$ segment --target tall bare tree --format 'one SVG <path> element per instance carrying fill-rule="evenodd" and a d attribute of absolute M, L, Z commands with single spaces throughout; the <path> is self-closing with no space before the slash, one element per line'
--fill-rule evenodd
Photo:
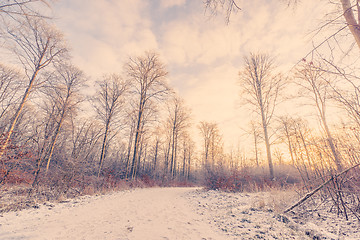
<path fill-rule="evenodd" d="M 308 63 L 304 62 L 301 67 L 297 70 L 296 77 L 298 84 L 302 86 L 302 94 L 311 98 L 315 106 L 320 117 L 321 124 L 325 133 L 332 155 L 338 171 L 342 171 L 342 165 L 341 156 L 336 146 L 329 127 L 328 125 L 326 112 L 327 106 L 327 101 L 330 97 L 330 89 L 329 81 L 330 75 L 323 71 L 321 66 L 317 65 L 321 63 L 312 62 Z"/>
<path fill-rule="evenodd" d="M 0 147 L 0 157 L 3 155 L 13 132 L 17 121 L 20 115 L 37 79 L 39 72 L 45 68 L 57 58 L 61 57 L 67 52 L 67 48 L 65 47 L 62 35 L 55 27 L 48 24 L 42 19 L 36 18 L 32 18 L 27 16 L 22 24 L 22 28 L 8 29 L 8 33 L 13 44 L 13 51 L 22 64 L 24 68 L 28 81 L 26 85 L 26 89 L 23 95 L 19 105 L 13 117 L 12 118 L 10 126 L 8 127 L 4 142 Z"/>
<path fill-rule="evenodd" d="M 171 100 L 168 106 L 168 114 L 169 112 L 168 121 L 168 125 L 170 129 L 170 133 L 171 135 L 169 139 L 171 142 L 171 146 L 170 169 L 170 173 L 174 178 L 176 174 L 178 142 L 179 136 L 189 125 L 190 116 L 189 109 L 185 107 L 184 102 L 180 97 L 176 96 L 171 99 Z"/>
<path fill-rule="evenodd" d="M 46 168 L 46 172 L 49 168 L 49 165 L 51 160 L 56 142 L 64 122 L 74 111 L 77 106 L 83 99 L 80 97 L 79 92 L 83 87 L 85 82 L 85 78 L 83 72 L 79 69 L 73 65 L 64 63 L 60 63 L 55 66 L 56 71 L 50 76 L 49 81 L 45 89 L 45 93 L 53 102 L 56 108 L 56 122 L 55 131 L 52 137 L 51 143 L 49 147 L 48 155 L 45 160 L 47 163 Z"/>
<path fill-rule="evenodd" d="M 154 100 L 160 100 L 171 91 L 166 81 L 166 78 L 168 74 L 164 65 L 159 58 L 158 54 L 151 52 L 146 52 L 143 56 L 139 56 L 134 58 L 130 58 L 128 63 L 125 66 L 126 71 L 129 78 L 132 82 L 134 95 L 136 95 L 138 104 L 137 107 L 137 115 L 135 135 L 133 150 L 133 154 L 130 173 L 128 177 L 132 179 L 136 178 L 138 164 L 139 150 L 144 124 L 144 119 L 146 111 L 152 111 L 150 107 L 152 106 L 151 102 Z"/>
<path fill-rule="evenodd" d="M 242 71 L 239 72 L 241 91 L 242 89 L 242 96 L 246 103 L 254 107 L 254 111 L 258 114 L 261 120 L 266 148 L 267 158 L 269 167 L 270 177 L 272 180 L 274 177 L 274 173 L 271 152 L 271 146 L 269 134 L 269 127 L 278 102 L 279 93 L 282 87 L 282 77 L 278 74 L 273 74 L 274 66 L 273 59 L 267 55 L 261 54 L 255 54 L 251 53 L 249 57 L 244 58 L 245 63 Z"/>
<path fill-rule="evenodd" d="M 290 117 L 286 116 L 284 116 L 279 118 L 281 132 L 281 136 L 280 137 L 283 142 L 286 143 L 287 146 L 290 154 L 291 163 L 294 167 L 295 165 L 295 161 L 292 141 L 292 137 L 294 134 L 293 126 L 295 120 Z"/>
<path fill-rule="evenodd" d="M 201 136 L 203 140 L 203 164 L 207 170 L 209 169 L 213 169 L 215 166 L 219 156 L 220 155 L 222 154 L 222 137 L 221 137 L 217 123 L 213 123 L 204 121 L 200 121 L 199 128 Z"/>
<path fill-rule="evenodd" d="M 191 138 L 189 134 L 186 132 L 181 136 L 182 142 L 182 170 L 181 174 L 184 179 L 188 180 L 190 179 L 192 162 L 195 149 L 194 148 L 195 143 L 194 142 Z"/>
<path fill-rule="evenodd" d="M 49 72 L 48 75 L 47 81 L 42 88 L 44 95 L 46 96 L 45 103 L 47 110 L 47 115 L 48 122 L 45 124 L 49 127 L 45 128 L 45 135 L 43 144 L 37 160 L 37 168 L 35 172 L 35 178 L 33 182 L 33 187 L 37 183 L 43 162 L 46 162 L 46 172 L 48 171 L 57 141 L 65 121 L 74 115 L 74 112 L 77 106 L 82 100 L 79 95 L 79 92 L 84 85 L 85 80 L 84 75 L 81 70 L 70 64 L 66 63 L 59 63 L 55 65 L 55 71 Z"/>
<path fill-rule="evenodd" d="M 120 115 L 123 110 L 123 106 L 125 101 L 124 97 L 129 85 L 128 82 L 123 80 L 121 76 L 113 74 L 111 75 L 105 76 L 103 80 L 98 83 L 99 88 L 97 92 L 97 95 L 94 100 L 94 105 L 98 116 L 105 126 L 103 136 L 100 158 L 99 160 L 98 177 L 100 176 L 102 168 L 106 153 L 106 147 L 108 143 L 110 131 L 114 128 L 116 128 L 114 125 L 120 121 Z"/>

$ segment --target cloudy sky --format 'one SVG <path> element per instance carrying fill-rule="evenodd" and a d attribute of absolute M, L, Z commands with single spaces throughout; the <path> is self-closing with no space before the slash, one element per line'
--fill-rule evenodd
<path fill-rule="evenodd" d="M 225 25 L 224 16 L 220 14 L 216 17 L 211 17 L 205 12 L 202 0 L 63 0 L 56 3 L 54 10 L 58 27 L 63 31 L 72 49 L 75 64 L 85 71 L 93 79 L 98 79 L 103 73 L 121 72 L 124 62 L 131 56 L 141 54 L 147 50 L 155 50 L 160 54 L 170 73 L 169 80 L 171 84 L 192 110 L 195 122 L 204 120 L 218 122 L 227 145 L 236 144 L 243 132 L 241 128 L 246 127 L 250 119 L 248 110 L 239 104 L 238 72 L 242 65 L 243 56 L 251 52 L 263 52 L 277 57 L 277 61 L 282 70 L 290 68 L 311 49 L 311 32 L 322 18 L 324 6 L 318 1 L 304 0 L 295 9 L 287 7 L 281 0 L 238 0 L 242 10 L 232 17 L 229 25 Z"/>

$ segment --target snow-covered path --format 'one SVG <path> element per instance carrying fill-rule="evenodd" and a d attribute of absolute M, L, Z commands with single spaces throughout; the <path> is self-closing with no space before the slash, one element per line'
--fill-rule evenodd
<path fill-rule="evenodd" d="M 176 240 L 212 240 L 285 239 L 360 239 L 359 222 L 355 219 L 347 221 L 337 217 L 335 213 L 330 213 L 326 211 L 308 211 L 282 215 L 282 210 L 287 202 L 293 202 L 294 195 L 288 191 L 276 191 L 252 193 L 229 193 L 218 191 L 209 191 L 193 188 L 148 188 L 124 191 L 100 196 L 86 196 L 63 203 L 53 205 L 49 203 L 41 205 L 40 208 L 0 214 L 0 240 L 10 240 L 21 239 L 26 240 L 39 239 L 50 240 L 54 239 L 69 240 L 88 239 L 135 240 L 159 240 L 163 239 Z"/>
<path fill-rule="evenodd" d="M 38 209 L 31 209 L 5 214 L 0 218 L 0 239 L 88 239 L 157 239 L 197 239 L 201 240 L 218 239 L 228 239 L 220 231 L 211 226 L 205 218 L 195 212 L 186 194 L 195 190 L 194 188 L 152 188 L 150 189 L 139 189 L 95 197 L 85 197 L 55 206 L 47 205 L 42 206 Z"/>

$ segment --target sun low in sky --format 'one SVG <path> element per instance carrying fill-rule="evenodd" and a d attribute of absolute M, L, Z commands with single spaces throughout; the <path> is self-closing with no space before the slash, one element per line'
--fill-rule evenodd
<path fill-rule="evenodd" d="M 169 72 L 169 80 L 171 84 L 192 110 L 195 122 L 204 121 L 217 122 L 227 145 L 237 144 L 239 137 L 243 134 L 242 129 L 250 120 L 251 112 L 239 103 L 240 86 L 238 86 L 238 73 L 242 66 L 244 56 L 251 52 L 267 53 L 276 58 L 280 70 L 288 70 L 311 49 L 311 31 L 315 29 L 322 16 L 323 6 L 319 1 L 305 0 L 294 8 L 290 8 L 280 0 L 269 0 L 239 1 L 242 10 L 231 16 L 230 23 L 226 24 L 223 15 L 211 16 L 205 9 L 202 0 L 100 0 L 63 0 L 57 2 L 54 8 L 57 24 L 64 33 L 72 50 L 74 61 L 94 81 L 106 73 L 121 73 L 127 57 L 141 54 L 147 50 L 153 50 L 159 53 L 166 64 Z"/>

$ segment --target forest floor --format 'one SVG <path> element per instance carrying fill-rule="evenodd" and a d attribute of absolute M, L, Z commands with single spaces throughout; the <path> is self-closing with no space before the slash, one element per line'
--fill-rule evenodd
<path fill-rule="evenodd" d="M 109 194 L 94 196 L 85 196 L 55 204 L 47 202 L 32 208 L 0 214 L 0 239 L 98 239 L 117 239 L 121 240 L 154 239 L 197 239 L 201 240 L 220 239 L 360 239 L 359 223 L 357 220 L 345 221 L 329 213 L 322 212 L 310 213 L 293 212 L 286 215 L 280 214 L 287 204 L 299 197 L 293 192 L 285 192 L 275 191 L 256 193 L 228 193 L 216 191 L 208 191 L 198 188 L 147 188 L 122 191 Z"/>

